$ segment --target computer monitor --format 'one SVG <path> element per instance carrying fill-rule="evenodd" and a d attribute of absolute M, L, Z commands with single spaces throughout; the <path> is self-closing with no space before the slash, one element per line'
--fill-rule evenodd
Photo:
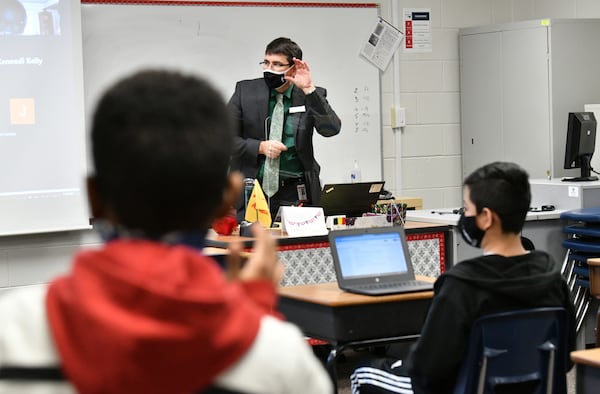
<path fill-rule="evenodd" d="M 563 178 L 562 181 L 592 181 L 599 179 L 595 176 L 591 176 L 591 167 L 590 162 L 595 149 L 596 133 L 596 128 L 597 122 L 592 112 L 571 112 L 568 117 L 568 123 L 566 143 L 564 168 L 569 169 L 580 168 L 580 177 Z"/>

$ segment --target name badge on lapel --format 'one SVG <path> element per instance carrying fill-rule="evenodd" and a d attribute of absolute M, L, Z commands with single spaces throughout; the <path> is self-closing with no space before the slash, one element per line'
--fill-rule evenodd
<path fill-rule="evenodd" d="M 300 106 L 290 107 L 289 109 L 289 113 L 295 113 L 306 112 L 306 109 L 304 105 Z"/>

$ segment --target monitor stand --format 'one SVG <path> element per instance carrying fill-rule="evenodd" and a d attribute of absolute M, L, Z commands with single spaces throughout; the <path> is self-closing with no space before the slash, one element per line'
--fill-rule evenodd
<path fill-rule="evenodd" d="M 597 181 L 599 177 L 595 176 L 588 176 L 586 177 L 578 177 L 566 178 L 562 178 L 561 181 L 568 182 L 580 182 L 593 181 Z"/>
<path fill-rule="evenodd" d="M 590 163 L 591 159 L 591 155 L 582 155 L 581 158 L 580 175 L 579 177 L 563 178 L 560 180 L 567 182 L 578 182 L 595 181 L 599 180 L 597 176 L 591 176 L 591 167 Z"/>

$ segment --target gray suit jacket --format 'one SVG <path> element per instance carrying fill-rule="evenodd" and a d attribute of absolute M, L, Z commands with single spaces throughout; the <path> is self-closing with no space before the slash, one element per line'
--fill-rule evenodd
<path fill-rule="evenodd" d="M 241 171 L 247 178 L 256 178 L 259 168 L 264 156 L 258 154 L 260 142 L 268 138 L 268 120 L 269 90 L 262 78 L 239 81 L 231 98 L 228 105 L 234 120 L 237 133 L 234 140 L 234 151 L 232 163 L 232 168 Z M 307 185 L 307 192 L 312 204 L 318 204 L 321 188 L 319 177 L 320 167 L 314 157 L 314 151 L 312 142 L 313 130 L 326 137 L 333 136 L 339 133 L 341 128 L 341 121 L 326 100 L 326 90 L 319 87 L 312 93 L 307 95 L 294 85 L 291 98 L 291 107 L 305 106 L 305 111 L 285 114 L 292 119 L 295 136 L 295 145 L 298 156 L 304 168 Z"/>

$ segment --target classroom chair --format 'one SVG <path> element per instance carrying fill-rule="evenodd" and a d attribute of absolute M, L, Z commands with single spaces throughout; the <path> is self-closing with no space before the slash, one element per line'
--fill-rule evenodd
<path fill-rule="evenodd" d="M 588 266 L 590 282 L 590 286 L 589 286 L 591 295 L 597 299 L 600 299 L 600 258 L 593 258 L 588 260 Z M 596 317 L 595 337 L 596 341 L 596 347 L 600 347 L 600 306 L 599 308 Z"/>
<path fill-rule="evenodd" d="M 568 355 L 567 325 L 568 315 L 563 307 L 544 307 L 491 314 L 480 317 L 474 324 L 469 337 L 469 341 L 465 356 L 460 369 L 454 394 L 511 393 L 566 393 L 566 378 Z"/>
<path fill-rule="evenodd" d="M 568 235 L 562 244 L 566 252 L 562 267 L 562 273 L 566 280 L 573 296 L 576 312 L 576 327 L 579 332 L 585 320 L 591 299 L 590 292 L 590 280 L 588 266 L 588 259 L 600 257 L 600 207 L 584 208 L 563 212 L 559 218 L 568 222 L 563 228 L 563 232 Z"/>

